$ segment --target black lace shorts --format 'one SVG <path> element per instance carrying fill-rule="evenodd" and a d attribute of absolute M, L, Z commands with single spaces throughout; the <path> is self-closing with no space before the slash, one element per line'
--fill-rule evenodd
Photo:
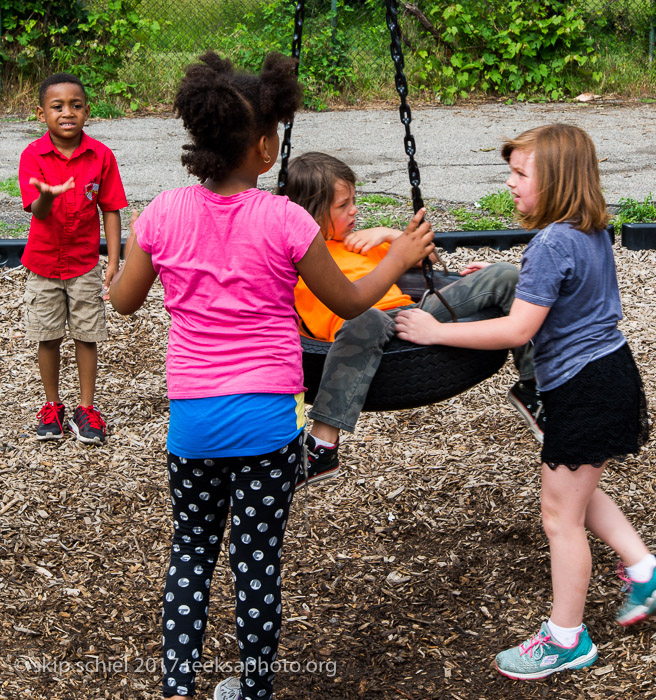
<path fill-rule="evenodd" d="M 544 441 L 541 456 L 543 462 L 553 469 L 562 464 L 573 470 L 584 464 L 590 464 L 599 468 L 609 458 L 620 458 L 632 453 L 637 453 L 649 436 L 647 405 L 641 378 L 627 343 L 614 352 L 590 363 L 564 384 L 550 391 L 541 392 L 546 418 Z"/>

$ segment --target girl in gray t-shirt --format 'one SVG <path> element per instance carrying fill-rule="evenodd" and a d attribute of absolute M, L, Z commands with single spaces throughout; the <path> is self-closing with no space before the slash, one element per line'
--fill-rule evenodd
<path fill-rule="evenodd" d="M 617 326 L 622 313 L 611 244 L 605 228 L 607 224 L 606 204 L 601 191 L 595 147 L 587 134 L 579 128 L 559 123 L 529 130 L 502 145 L 502 155 L 510 166 L 509 185 L 521 223 L 528 229 L 541 229 L 525 249 L 514 302 L 507 317 L 470 323 L 444 324 L 416 308 L 398 314 L 395 328 L 400 338 L 417 343 L 484 349 L 516 347 L 532 339 L 535 347 L 535 371 L 546 414 L 542 460 L 542 523 L 550 543 L 553 602 L 550 619 L 528 641 L 496 655 L 497 670 L 514 679 L 539 679 L 561 670 L 591 666 L 598 654 L 582 621 L 592 562 L 586 527 L 617 552 L 625 564 L 629 593 L 615 620 L 626 627 L 656 613 L 656 560 L 614 501 L 599 488 L 599 481 L 609 459 L 637 452 L 648 436 L 647 410 L 641 379 L 626 340 Z"/>

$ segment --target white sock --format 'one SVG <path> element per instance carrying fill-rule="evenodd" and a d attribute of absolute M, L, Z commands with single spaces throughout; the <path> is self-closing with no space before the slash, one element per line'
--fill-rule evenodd
<path fill-rule="evenodd" d="M 321 439 L 316 437 L 317 436 L 312 435 L 313 440 L 314 439 L 315 443 L 317 446 L 321 446 L 329 448 L 331 448 L 335 447 L 336 443 L 332 443 Z"/>
<path fill-rule="evenodd" d="M 626 573 L 631 580 L 638 582 L 646 582 L 651 578 L 656 567 L 656 558 L 653 554 L 649 554 L 637 563 L 629 567 L 626 567 Z"/>
<path fill-rule="evenodd" d="M 547 624 L 552 637 L 556 642 L 565 647 L 572 647 L 576 640 L 578 633 L 582 630 L 583 626 L 582 624 L 573 628 L 567 628 L 561 627 L 555 624 L 549 618 Z"/>

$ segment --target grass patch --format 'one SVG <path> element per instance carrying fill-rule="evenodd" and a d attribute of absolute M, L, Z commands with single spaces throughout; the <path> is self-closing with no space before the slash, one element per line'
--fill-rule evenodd
<path fill-rule="evenodd" d="M 512 218 L 515 212 L 514 200 L 510 191 L 506 190 L 500 190 L 495 193 L 489 193 L 480 198 L 477 205 L 484 209 L 494 216 Z"/>
<path fill-rule="evenodd" d="M 450 210 L 451 215 L 456 219 L 457 225 L 461 227 L 461 230 L 470 231 L 499 230 L 511 227 L 513 223 L 513 219 L 515 212 L 514 200 L 509 190 L 500 190 L 495 193 L 489 193 L 480 198 L 475 204 L 476 210 L 460 207 Z"/>
<path fill-rule="evenodd" d="M 18 181 L 18 176 L 14 176 L 6 179 L 0 182 L 0 192 L 3 192 L 13 197 L 20 197 L 20 189 Z"/>
<path fill-rule="evenodd" d="M 374 214 L 372 215 L 367 215 L 364 219 L 361 229 L 374 228 L 380 226 L 390 228 L 404 230 L 407 224 L 399 217 L 391 215 Z"/>
<path fill-rule="evenodd" d="M 601 74 L 601 81 L 595 84 L 591 81 L 587 84 L 581 83 L 581 92 L 591 92 L 603 94 L 616 93 L 627 98 L 653 98 L 656 91 L 656 62 L 650 66 L 646 49 L 647 37 L 647 31 L 646 26 L 644 36 L 630 36 L 624 35 L 620 38 L 616 36 L 608 36 L 599 42 L 596 53 L 598 59 L 594 69 Z"/>
<path fill-rule="evenodd" d="M 477 212 L 473 212 L 463 207 L 450 210 L 450 212 L 455 218 L 462 231 L 500 230 L 508 227 L 506 222 L 496 217 L 484 215 Z"/>
<path fill-rule="evenodd" d="M 100 99 L 95 101 L 91 102 L 90 109 L 90 116 L 95 118 L 108 119 L 119 118 L 125 116 L 125 110 L 116 104 L 102 99 Z"/>
<path fill-rule="evenodd" d="M 377 194 L 364 194 L 358 198 L 358 203 L 361 204 L 388 206 L 387 205 L 395 206 L 398 204 L 398 200 L 392 196 Z"/>
<path fill-rule="evenodd" d="M 0 238 L 14 238 L 18 239 L 27 237 L 30 227 L 23 224 L 10 224 L 0 221 Z"/>
<path fill-rule="evenodd" d="M 641 202 L 631 198 L 621 198 L 616 216 L 613 218 L 612 222 L 617 228 L 624 223 L 656 223 L 656 204 L 651 193 Z"/>

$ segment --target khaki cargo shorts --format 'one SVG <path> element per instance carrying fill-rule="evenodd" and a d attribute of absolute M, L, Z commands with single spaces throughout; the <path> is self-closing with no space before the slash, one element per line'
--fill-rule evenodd
<path fill-rule="evenodd" d="M 26 336 L 27 340 L 45 341 L 63 338 L 67 321 L 71 338 L 87 342 L 95 342 L 107 339 L 105 305 L 103 298 L 103 280 L 101 263 L 98 263 L 95 268 L 83 275 L 66 280 L 46 278 L 29 271 L 26 289 L 23 297 L 25 304 L 25 322 Z"/>

